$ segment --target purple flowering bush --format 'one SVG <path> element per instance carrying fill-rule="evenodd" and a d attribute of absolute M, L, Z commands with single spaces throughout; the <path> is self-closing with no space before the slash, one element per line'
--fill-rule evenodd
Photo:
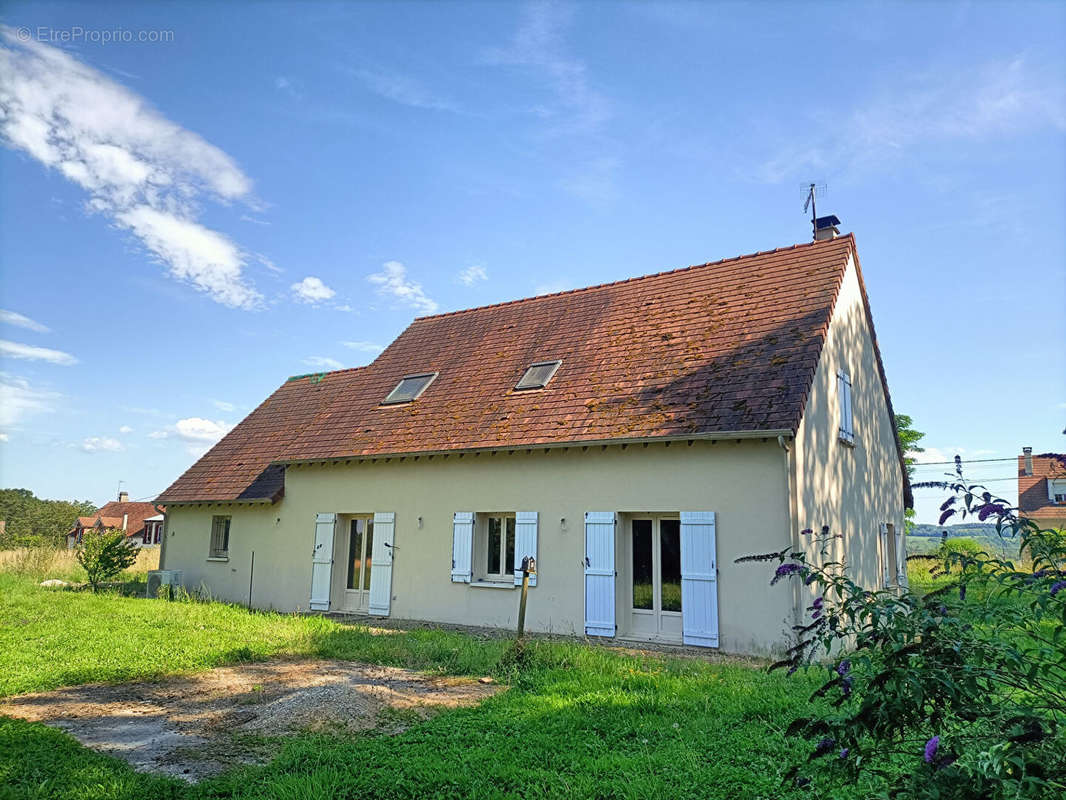
<path fill-rule="evenodd" d="M 809 759 L 793 765 L 785 781 L 815 791 L 820 780 L 830 787 L 846 780 L 883 786 L 882 796 L 894 798 L 1027 798 L 1066 797 L 1066 537 L 1017 516 L 1017 510 L 977 485 L 965 483 L 959 467 L 954 480 L 922 485 L 944 487 L 949 493 L 941 523 L 954 516 L 995 522 L 998 534 L 1017 545 L 1017 559 L 1003 559 L 972 548 L 943 549 L 933 556 L 909 558 L 913 567 L 924 562 L 937 578 L 938 588 L 921 595 L 902 588 L 871 590 L 852 581 L 845 562 L 831 560 L 828 544 L 835 536 L 826 528 L 802 532 L 817 544 L 817 557 L 793 548 L 739 559 L 773 565 L 772 583 L 796 580 L 815 596 L 801 622 L 794 626 L 795 642 L 773 669 L 821 671 L 826 677 L 811 699 L 812 715 L 796 720 L 787 731 L 810 742 Z"/>

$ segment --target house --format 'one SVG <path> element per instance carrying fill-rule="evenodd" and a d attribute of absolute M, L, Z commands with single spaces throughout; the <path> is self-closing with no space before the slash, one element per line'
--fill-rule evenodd
<path fill-rule="evenodd" d="M 1033 456 L 1032 447 L 1023 447 L 1023 452 L 1018 458 L 1018 506 L 1020 515 L 1033 521 L 1043 528 L 1066 529 L 1066 454 L 1046 453 Z"/>
<path fill-rule="evenodd" d="M 824 240 L 613 283 L 417 319 L 366 367 L 291 377 L 157 499 L 168 506 L 162 566 L 182 571 L 186 588 L 262 608 L 348 613 L 505 628 L 515 626 L 521 562 L 535 557 L 526 622 L 529 630 L 719 647 L 732 652 L 764 653 L 781 649 L 788 628 L 806 614 L 807 592 L 784 581 L 770 588 L 764 567 L 734 563 L 742 555 L 811 545 L 803 529 L 827 525 L 838 534 L 833 550 L 858 580 L 872 588 L 905 582 L 904 507 L 912 503 L 854 239 L 829 232 Z"/>
<path fill-rule="evenodd" d="M 116 501 L 109 502 L 96 511 L 93 515 L 78 517 L 67 536 L 67 545 L 72 548 L 81 541 L 84 531 L 91 528 L 121 530 L 125 531 L 130 544 L 139 547 L 160 545 L 164 523 L 164 516 L 154 502 L 130 502 L 126 491 L 121 491 Z"/>

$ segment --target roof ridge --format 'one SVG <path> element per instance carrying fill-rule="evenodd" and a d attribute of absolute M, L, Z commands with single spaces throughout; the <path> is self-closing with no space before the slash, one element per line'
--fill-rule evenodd
<path fill-rule="evenodd" d="M 537 295 L 435 314 L 415 317 L 414 321 L 418 321 L 443 318 L 495 308 L 499 308 L 538 300 L 596 290 L 693 270 L 716 266 L 745 259 L 809 248 L 819 245 L 849 240 L 850 246 L 854 247 L 854 234 L 850 232 L 833 239 L 792 244 L 788 246 L 770 249 L 688 266 L 646 274 L 588 286 Z M 309 373 L 313 374 L 328 374 L 326 373 Z"/>

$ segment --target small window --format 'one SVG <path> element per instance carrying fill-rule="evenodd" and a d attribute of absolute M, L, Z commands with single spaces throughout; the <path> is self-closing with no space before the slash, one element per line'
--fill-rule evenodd
<path fill-rule="evenodd" d="M 1056 505 L 1066 503 L 1066 479 L 1058 479 L 1048 478 L 1048 487 L 1049 501 Z"/>
<path fill-rule="evenodd" d="M 854 444 L 855 437 L 853 423 L 852 394 L 852 384 L 849 374 L 843 370 L 839 370 L 837 377 L 838 398 L 840 414 L 839 437 L 842 442 L 848 444 Z"/>
<path fill-rule="evenodd" d="M 882 527 L 883 534 L 882 539 L 882 552 L 884 580 L 884 588 L 890 588 L 896 586 L 898 582 L 898 565 L 897 538 L 895 534 L 895 524 L 886 522 Z"/>
<path fill-rule="evenodd" d="M 528 367 L 521 379 L 515 387 L 516 390 L 536 389 L 545 387 L 552 378 L 561 364 L 561 360 L 538 362 L 533 364 Z"/>
<path fill-rule="evenodd" d="M 212 516 L 212 528 L 210 548 L 210 558 L 228 558 L 228 545 L 231 517 L 227 516 Z"/>
<path fill-rule="evenodd" d="M 439 374 L 435 372 L 405 376 L 381 403 L 384 404 L 399 404 L 413 401 L 420 396 Z"/>
<path fill-rule="evenodd" d="M 477 514 L 477 536 L 475 542 L 480 580 L 513 584 L 516 532 L 516 518 L 514 514 L 493 514 Z"/>

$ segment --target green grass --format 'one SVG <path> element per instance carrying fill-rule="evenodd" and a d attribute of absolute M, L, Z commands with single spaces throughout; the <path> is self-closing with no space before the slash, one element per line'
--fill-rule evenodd
<path fill-rule="evenodd" d="M 13 694 L 90 681 L 138 680 L 278 655 L 341 658 L 454 674 L 494 675 L 511 688 L 474 708 L 448 710 L 393 737 L 376 732 L 351 736 L 302 735 L 288 739 L 269 766 L 241 768 L 195 787 L 134 772 L 122 762 L 87 751 L 64 734 L 42 725 L 0 718 L 0 798 L 193 798 L 650 797 L 781 798 L 780 774 L 803 745 L 782 735 L 788 723 L 805 708 L 813 680 L 767 673 L 743 664 L 631 654 L 575 642 L 532 642 L 520 668 L 507 655 L 508 641 L 441 630 L 420 630 L 380 634 L 318 618 L 258 613 L 220 604 L 186 603 L 40 589 L 28 580 L 0 575 L 0 694 Z M 834 797 L 863 797 L 862 789 L 838 787 Z"/>

